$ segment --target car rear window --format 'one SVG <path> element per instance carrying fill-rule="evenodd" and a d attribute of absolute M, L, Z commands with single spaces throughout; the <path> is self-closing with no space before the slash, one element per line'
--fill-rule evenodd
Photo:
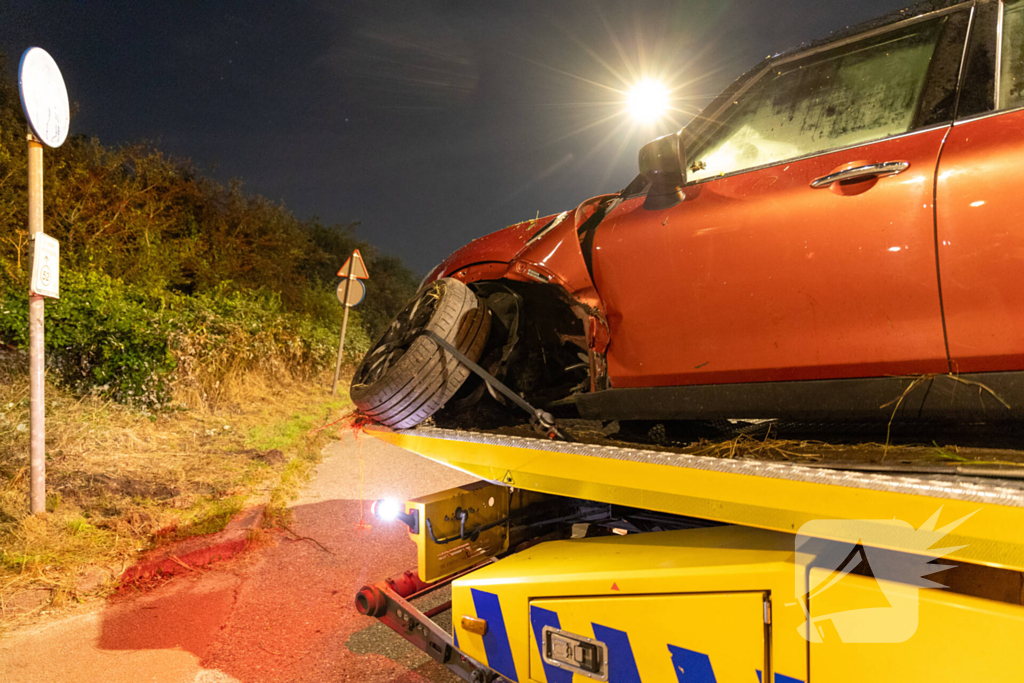
<path fill-rule="evenodd" d="M 912 127 L 938 40 L 948 17 L 944 16 L 771 67 L 738 97 L 731 110 L 720 119 L 721 123 L 687 158 L 692 162 L 688 179 L 699 180 L 907 132 Z"/>

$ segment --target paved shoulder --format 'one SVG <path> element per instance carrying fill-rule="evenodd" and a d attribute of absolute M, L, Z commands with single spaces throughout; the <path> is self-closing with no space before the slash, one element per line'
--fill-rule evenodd
<path fill-rule="evenodd" d="M 369 502 L 380 497 L 410 498 L 474 481 L 472 477 L 368 437 L 349 437 L 328 447 L 327 456 L 293 507 L 292 532 L 271 535 L 269 543 L 238 559 L 178 578 L 144 595 L 111 603 L 95 613 L 65 620 L 0 641 L 0 682 L 13 683 L 44 681 L 114 683 L 144 681 L 167 683 L 269 683 L 289 681 L 400 681 L 407 683 L 454 680 L 447 671 L 369 618 L 358 615 L 352 604 L 358 588 L 415 566 L 415 548 L 402 524 L 378 525 L 370 518 Z"/>

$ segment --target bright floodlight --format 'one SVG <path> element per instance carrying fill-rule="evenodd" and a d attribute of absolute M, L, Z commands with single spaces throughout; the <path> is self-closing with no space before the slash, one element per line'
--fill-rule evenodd
<path fill-rule="evenodd" d="M 373 515 L 382 521 L 389 522 L 398 520 L 407 525 L 411 533 L 415 534 L 419 534 L 419 515 L 418 510 L 414 509 L 409 512 L 405 512 L 405 505 L 394 499 L 389 498 L 387 499 L 380 499 L 374 502 L 371 509 Z"/>
<path fill-rule="evenodd" d="M 669 95 L 668 90 L 661 82 L 646 79 L 635 84 L 627 94 L 627 108 L 630 113 L 637 121 L 648 124 L 653 123 L 665 115 L 669 107 Z"/>
<path fill-rule="evenodd" d="M 373 514 L 378 518 L 385 521 L 392 521 L 398 518 L 399 514 L 403 512 L 402 507 L 398 501 L 394 499 L 381 499 L 376 501 L 372 507 Z"/>

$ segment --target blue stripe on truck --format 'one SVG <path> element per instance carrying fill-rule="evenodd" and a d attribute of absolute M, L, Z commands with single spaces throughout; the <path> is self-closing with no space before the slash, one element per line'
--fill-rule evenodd
<path fill-rule="evenodd" d="M 679 683 L 716 683 L 716 679 L 710 659 L 708 655 L 684 648 L 669 644 L 668 649 L 671 655 L 672 663 Z"/>
<path fill-rule="evenodd" d="M 619 630 L 593 623 L 595 638 L 606 645 L 608 649 L 608 683 L 642 683 L 639 674 L 627 633 Z"/>
<path fill-rule="evenodd" d="M 774 679 L 775 683 L 805 683 L 802 679 L 792 677 L 777 673 L 774 673 Z M 756 670 L 758 679 L 758 683 L 762 683 L 763 675 L 762 670 Z"/>
<path fill-rule="evenodd" d="M 487 630 L 483 638 L 483 642 L 487 659 L 487 666 L 512 681 L 518 682 L 518 680 L 509 640 L 498 596 L 491 593 L 472 588 L 471 592 L 478 618 L 485 620 L 487 624 Z"/>

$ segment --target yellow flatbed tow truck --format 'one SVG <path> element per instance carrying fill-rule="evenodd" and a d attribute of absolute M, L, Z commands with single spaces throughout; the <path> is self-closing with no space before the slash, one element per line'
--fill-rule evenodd
<path fill-rule="evenodd" d="M 358 610 L 377 618 L 468 681 L 651 683 L 903 681 L 1023 681 L 1024 669 L 1024 481 L 1014 468 L 900 471 L 694 455 L 645 446 L 623 447 L 427 427 L 397 431 L 372 425 L 370 435 L 481 478 L 480 482 L 377 511 L 405 522 L 418 549 L 418 570 L 363 588 L 355 598 Z M 448 603 L 421 610 L 418 603 L 450 588 L 451 627 L 440 617 Z"/>

